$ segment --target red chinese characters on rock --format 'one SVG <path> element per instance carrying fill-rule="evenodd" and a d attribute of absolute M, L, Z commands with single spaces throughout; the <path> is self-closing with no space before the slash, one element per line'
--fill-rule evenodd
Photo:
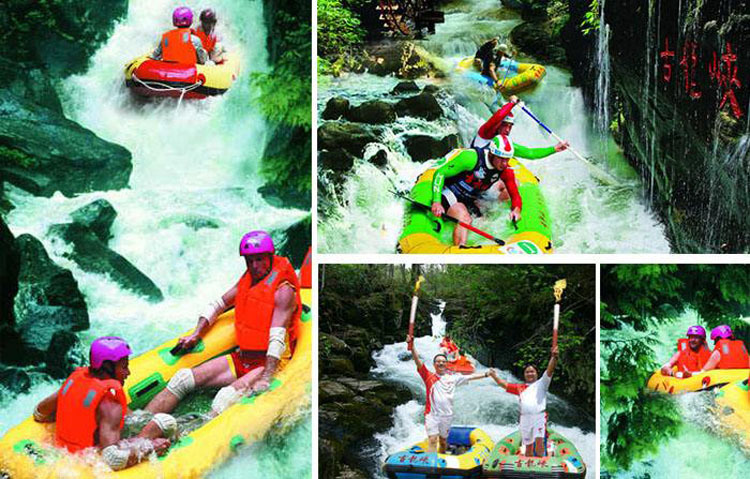
<path fill-rule="evenodd" d="M 737 54 L 733 52 L 731 43 L 726 43 L 725 52 L 719 58 L 714 51 L 712 61 L 707 64 L 709 78 L 719 87 L 721 96 L 719 111 L 728 103 L 734 116 L 738 119 L 742 117 L 743 113 L 736 96 L 735 90 L 741 88 L 741 83 L 738 78 Z M 702 95 L 696 80 L 696 73 L 699 67 L 699 61 L 698 57 L 699 45 L 692 41 L 685 41 L 679 63 L 683 73 L 685 93 L 693 100 L 701 99 Z M 669 37 L 665 37 L 664 48 L 659 54 L 662 71 L 661 79 L 666 83 L 671 83 L 676 51 L 670 50 Z"/>
<path fill-rule="evenodd" d="M 736 63 L 737 58 L 736 54 L 732 52 L 732 44 L 727 42 L 726 51 L 721 57 L 721 61 L 717 64 L 717 56 L 715 51 L 713 54 L 713 61 L 709 65 L 709 74 L 711 79 L 717 82 L 722 94 L 722 98 L 719 107 L 721 111 L 728 99 L 734 116 L 738 119 L 741 118 L 743 114 L 737 100 L 734 90 L 735 87 L 740 89 L 741 83 L 737 77 L 738 67 Z"/>

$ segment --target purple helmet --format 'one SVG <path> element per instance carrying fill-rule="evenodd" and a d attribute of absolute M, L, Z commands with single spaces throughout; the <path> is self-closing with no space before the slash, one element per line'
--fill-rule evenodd
<path fill-rule="evenodd" d="M 105 360 L 117 361 L 132 354 L 131 349 L 125 340 L 119 337 L 108 336 L 98 338 L 92 342 L 90 349 L 90 365 L 96 369 L 100 368 Z"/>
<path fill-rule="evenodd" d="M 689 336 L 693 335 L 700 336 L 705 339 L 706 337 L 706 332 L 704 328 L 699 325 L 695 325 L 688 328 L 686 335 Z"/>
<path fill-rule="evenodd" d="M 267 253 L 275 254 L 275 249 L 273 241 L 270 235 L 264 231 L 256 230 L 257 231 L 252 231 L 244 235 L 241 240 L 239 251 L 241 256 L 256 254 Z"/>
<path fill-rule="evenodd" d="M 716 338 L 727 339 L 733 336 L 733 333 L 731 329 L 728 325 L 721 325 L 711 330 L 711 339 L 716 341 Z"/>
<path fill-rule="evenodd" d="M 192 25 L 193 19 L 193 14 L 191 9 L 185 6 L 181 6 L 176 8 L 173 12 L 173 25 L 177 27 L 188 27 Z"/>

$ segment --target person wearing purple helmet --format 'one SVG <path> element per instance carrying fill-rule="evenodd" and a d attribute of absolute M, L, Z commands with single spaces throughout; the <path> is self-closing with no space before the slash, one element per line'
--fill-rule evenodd
<path fill-rule="evenodd" d="M 90 349 L 90 366 L 77 368 L 64 382 L 60 389 L 40 402 L 34 410 L 34 419 L 38 422 L 56 422 L 55 435 L 56 444 L 72 453 L 91 447 L 99 448 L 105 462 L 114 470 L 124 469 L 148 457 L 152 452 L 162 456 L 172 443 L 161 435 L 173 433 L 176 429 L 176 420 L 167 414 L 157 414 L 147 427 L 151 432 L 144 432 L 136 438 L 122 439 L 121 432 L 128 409 L 123 385 L 129 374 L 129 357 L 132 351 L 126 341 L 119 337 L 107 336 L 93 340 Z"/>
<path fill-rule="evenodd" d="M 708 361 L 711 354 L 706 344 L 706 331 L 701 325 L 694 325 L 688 328 L 686 335 L 688 337 L 678 339 L 678 351 L 671 357 L 669 361 L 662 366 L 661 373 L 666 376 L 689 377 L 691 374 L 701 370 Z"/>
<path fill-rule="evenodd" d="M 293 354 L 302 310 L 299 281 L 291 264 L 287 258 L 275 255 L 275 247 L 271 236 L 263 231 L 251 231 L 243 236 L 240 242 L 239 253 L 245 260 L 246 270 L 240 279 L 218 299 L 209 303 L 199 316 L 197 325 L 193 333 L 178 340 L 175 350 L 188 351 L 197 345 L 201 338 L 209 331 L 219 315 L 234 306 L 237 349 L 230 353 L 213 359 L 191 369 L 184 368 L 176 372 L 167 385 L 145 408 L 153 413 L 168 412 L 174 409 L 182 398 L 197 387 L 221 388 L 214 399 L 212 406 L 213 414 L 218 415 L 247 393 L 265 391 L 277 369 L 286 364 Z"/>
<path fill-rule="evenodd" d="M 184 64 L 204 64 L 208 59 L 208 55 L 202 44 L 200 38 L 190 29 L 193 22 L 193 12 L 187 7 L 183 6 L 175 8 L 172 18 L 175 29 L 165 32 L 162 36 L 156 48 L 153 52 L 151 56 L 154 60 Z"/>
<path fill-rule="evenodd" d="M 750 361 L 750 357 L 743 341 L 735 338 L 732 329 L 727 325 L 720 325 L 712 330 L 710 339 L 714 340 L 714 347 L 709 360 L 702 370 L 707 371 L 713 369 L 745 369 L 749 367 Z"/>

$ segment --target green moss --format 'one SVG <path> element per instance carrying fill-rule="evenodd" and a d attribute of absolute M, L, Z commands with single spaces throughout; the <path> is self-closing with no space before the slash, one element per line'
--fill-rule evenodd
<path fill-rule="evenodd" d="M 33 168 L 39 165 L 35 158 L 28 155 L 19 150 L 0 145 L 0 162 L 4 164 L 9 164 L 12 166 L 17 166 L 26 169 Z"/>

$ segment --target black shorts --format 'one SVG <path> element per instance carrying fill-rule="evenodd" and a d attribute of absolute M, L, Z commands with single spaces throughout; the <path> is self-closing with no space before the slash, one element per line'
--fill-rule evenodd
<path fill-rule="evenodd" d="M 471 196 L 456 194 L 452 190 L 445 188 L 441 196 L 441 203 L 447 213 L 447 211 L 452 205 L 458 202 L 464 204 L 467 208 L 470 214 L 474 217 L 481 217 L 482 215 L 480 210 L 476 203 L 476 199 Z"/>

